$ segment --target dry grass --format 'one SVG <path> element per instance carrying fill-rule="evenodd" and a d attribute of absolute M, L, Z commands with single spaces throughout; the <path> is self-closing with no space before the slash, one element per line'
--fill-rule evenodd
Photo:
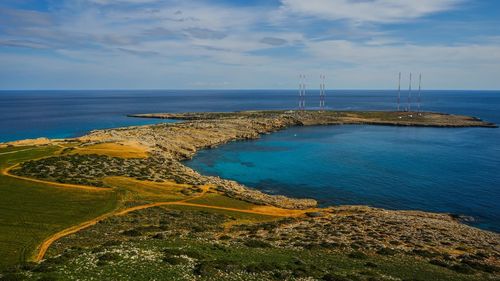
<path fill-rule="evenodd" d="M 184 199 L 186 197 L 180 192 L 183 190 L 192 186 L 185 184 L 179 184 L 172 182 L 160 182 L 162 183 L 147 181 L 142 181 L 126 177 L 108 177 L 104 179 L 104 183 L 108 186 L 126 191 L 125 197 L 125 201 L 172 201 Z"/>
<path fill-rule="evenodd" d="M 70 152 L 73 154 L 92 154 L 105 155 L 113 157 L 128 158 L 146 158 L 148 155 L 148 148 L 136 142 L 131 142 L 115 143 L 111 142 L 109 143 L 101 143 L 93 145 L 76 147 Z"/>
<path fill-rule="evenodd" d="M 304 214 L 307 212 L 315 212 L 319 210 L 319 209 L 298 210 L 296 209 L 287 209 L 271 206 L 263 206 L 257 205 L 251 209 L 251 210 L 259 213 L 263 213 L 274 216 L 291 216 L 289 217 L 299 216 Z"/>

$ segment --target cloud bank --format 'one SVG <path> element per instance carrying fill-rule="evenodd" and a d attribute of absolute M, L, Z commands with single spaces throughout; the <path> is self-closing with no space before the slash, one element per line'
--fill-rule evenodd
<path fill-rule="evenodd" d="M 75 88 L 79 89 L 98 88 L 294 88 L 298 72 L 309 73 L 313 78 L 324 72 L 333 88 L 393 88 L 396 72 L 425 72 L 427 85 L 432 88 L 500 88 L 496 77 L 500 72 L 500 47 L 498 43 L 499 34 L 475 34 L 465 41 L 450 34 L 445 41 L 434 34 L 440 30 L 432 26 L 448 22 L 448 26 L 457 25 L 457 20 L 438 17 L 469 8 L 464 0 L 307 0 L 283 0 L 273 5 L 263 5 L 258 2 L 247 5 L 238 5 L 232 2 L 157 0 L 79 0 L 56 3 L 47 2 L 48 8 L 30 7 L 19 7 L 7 1 L 0 6 L 0 88 Z"/>

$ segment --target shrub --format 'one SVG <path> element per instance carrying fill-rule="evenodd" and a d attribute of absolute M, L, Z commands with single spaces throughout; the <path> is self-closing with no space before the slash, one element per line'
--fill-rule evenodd
<path fill-rule="evenodd" d="M 109 240 L 111 241 L 107 241 L 101 245 L 105 247 L 112 246 L 117 246 L 122 244 L 122 241 L 116 240 Z"/>
<path fill-rule="evenodd" d="M 349 252 L 348 257 L 356 259 L 366 259 L 367 257 L 368 256 L 364 253 L 359 251 L 355 251 L 350 253 Z"/>
<path fill-rule="evenodd" d="M 463 260 L 462 263 L 467 265 L 477 270 L 484 271 L 482 272 L 494 273 L 500 271 L 498 267 L 491 265 L 475 261 L 467 260 Z"/>
<path fill-rule="evenodd" d="M 236 271 L 242 268 L 241 267 L 241 266 L 232 261 L 222 260 L 212 260 L 208 261 L 206 260 L 198 263 L 195 267 L 193 273 L 197 275 L 204 276 L 212 276 L 216 275 L 218 271 Z"/>
<path fill-rule="evenodd" d="M 161 239 L 159 240 L 164 239 L 166 238 L 166 235 L 165 234 L 160 232 L 161 233 L 157 233 L 152 236 L 153 239 Z"/>
<path fill-rule="evenodd" d="M 330 273 L 326 273 L 321 279 L 321 280 L 328 281 L 351 281 L 351 279 L 347 278 L 347 277 L 336 274 Z"/>
<path fill-rule="evenodd" d="M 51 275 L 45 275 L 41 277 L 36 281 L 54 281 L 58 280 L 55 276 Z"/>
<path fill-rule="evenodd" d="M 436 265 L 442 267 L 448 267 L 449 265 L 445 262 L 441 260 L 437 259 L 433 259 L 428 262 L 431 264 Z"/>
<path fill-rule="evenodd" d="M 450 267 L 451 270 L 464 274 L 473 274 L 474 272 L 474 271 L 469 265 L 465 264 L 455 264 Z"/>
<path fill-rule="evenodd" d="M 50 272 L 54 270 L 51 264 L 47 262 L 43 262 L 41 263 L 32 270 L 35 272 Z"/>
<path fill-rule="evenodd" d="M 247 247 L 256 248 L 268 248 L 272 247 L 271 244 L 267 243 L 267 242 L 255 239 L 251 239 L 244 242 L 244 243 Z"/>
<path fill-rule="evenodd" d="M 376 253 L 381 255 L 385 255 L 387 256 L 392 255 L 390 256 L 397 254 L 397 250 L 389 248 L 383 248 L 379 249 Z"/>
<path fill-rule="evenodd" d="M 416 249 L 415 249 L 411 252 L 422 257 L 431 258 L 438 256 L 440 254 L 438 254 L 424 250 Z"/>
<path fill-rule="evenodd" d="M 246 271 L 254 273 L 257 273 L 267 271 L 271 271 L 277 269 L 279 269 L 281 266 L 279 264 L 272 262 L 259 262 L 261 263 L 256 263 L 250 264 L 246 266 Z"/>
<path fill-rule="evenodd" d="M 231 238 L 232 237 L 227 235 L 223 235 L 219 237 L 219 240 L 230 240 Z"/>
<path fill-rule="evenodd" d="M 171 265 L 177 265 L 182 264 L 187 262 L 187 260 L 185 258 L 176 256 L 165 256 L 163 259 L 164 262 Z"/>
<path fill-rule="evenodd" d="M 7 273 L 0 277 L 0 281 L 17 281 L 24 280 L 23 276 L 21 274 L 17 273 Z"/>
<path fill-rule="evenodd" d="M 142 233 L 139 230 L 135 229 L 131 229 L 129 230 L 123 231 L 122 234 L 128 236 L 134 237 L 141 236 Z"/>
<path fill-rule="evenodd" d="M 97 265 L 100 266 L 105 265 L 110 261 L 115 261 L 119 259 L 119 255 L 115 253 L 105 253 L 98 257 L 98 260 Z"/>

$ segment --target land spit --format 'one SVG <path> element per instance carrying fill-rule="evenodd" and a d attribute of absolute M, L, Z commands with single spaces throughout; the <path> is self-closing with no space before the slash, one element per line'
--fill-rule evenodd
<path fill-rule="evenodd" d="M 102 142 L 135 142 L 148 148 L 152 159 L 148 164 L 155 163 L 158 167 L 148 174 L 149 178 L 154 180 L 173 179 L 178 182 L 196 185 L 210 184 L 214 185 L 228 196 L 254 203 L 294 209 L 304 209 L 316 206 L 317 202 L 312 199 L 295 199 L 278 195 L 269 195 L 242 185 L 236 182 L 215 177 L 201 175 L 180 162 L 192 158 L 198 150 L 215 147 L 234 140 L 255 139 L 262 135 L 293 126 L 320 125 L 366 124 L 400 126 L 451 127 L 496 127 L 494 123 L 489 123 L 473 117 L 427 112 L 423 113 L 411 112 L 349 112 L 327 111 L 245 111 L 239 112 L 216 113 L 212 112 L 200 113 L 163 113 L 130 115 L 131 117 L 177 119 L 185 122 L 94 131 L 78 140 L 91 144 Z M 157 172 L 163 170 L 163 175 Z"/>

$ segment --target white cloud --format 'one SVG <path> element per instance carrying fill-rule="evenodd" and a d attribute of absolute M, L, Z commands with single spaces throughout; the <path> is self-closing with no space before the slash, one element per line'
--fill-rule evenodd
<path fill-rule="evenodd" d="M 382 23 L 405 21 L 456 7 L 461 1 L 451 0 L 350 0 L 283 0 L 281 6 L 266 10 L 258 7 L 241 7 L 185 1 L 121 0 L 82 0 L 84 4 L 93 1 L 94 5 L 77 5 L 71 2 L 61 10 L 31 13 L 9 11 L 10 17 L 4 17 L 6 33 L 0 33 L 0 63 L 6 67 L 0 73 L 0 81 L 3 87 L 13 87 L 16 80 L 8 71 L 35 83 L 40 87 L 55 88 L 136 88 L 246 87 L 250 88 L 295 87 L 298 70 L 316 77 L 320 73 L 327 73 L 334 88 L 383 88 L 393 84 L 393 74 L 398 72 L 420 71 L 425 74 L 428 88 L 494 88 L 499 86 L 497 79 L 493 79 L 494 74 L 500 73 L 500 48 L 497 37 L 491 36 L 477 44 L 453 42 L 449 43 L 409 43 L 380 27 Z M 325 21 L 319 19 L 332 20 L 332 25 L 325 27 L 326 32 L 309 33 Z M 11 48 L 33 48 L 29 57 L 21 52 L 14 54 Z M 276 12 L 282 16 L 278 25 L 274 19 Z M 311 25 L 301 26 L 302 20 Z M 131 5 L 114 5 L 126 2 Z M 352 22 L 364 22 L 353 26 Z M 10 50 L 3 53 L 1 47 Z"/>
<path fill-rule="evenodd" d="M 431 14 L 454 8 L 463 1 L 461 0 L 306 0 L 282 0 L 282 4 L 281 11 L 282 15 L 302 15 L 316 17 L 329 20 L 348 20 L 356 22 L 372 22 L 381 23 L 406 21 L 422 17 Z"/>

